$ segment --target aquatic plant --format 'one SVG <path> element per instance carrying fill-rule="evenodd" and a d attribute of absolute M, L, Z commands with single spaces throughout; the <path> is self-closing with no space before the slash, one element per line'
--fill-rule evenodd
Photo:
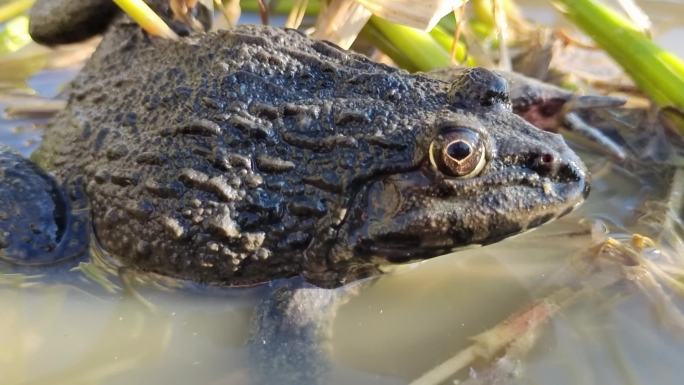
<path fill-rule="evenodd" d="M 662 108 L 674 108 L 684 112 L 684 62 L 674 54 L 663 49 L 654 43 L 648 35 L 626 19 L 611 9 L 593 0 L 553 0 L 557 7 L 576 25 L 586 33 L 604 50 L 619 63 L 639 87 L 652 98 L 657 105 Z M 673 115 L 681 134 L 684 134 L 684 119 L 680 116 Z"/>
<path fill-rule="evenodd" d="M 142 0 L 114 0 L 115 3 L 121 8 L 147 32 L 153 35 L 172 39 L 176 39 L 177 37 L 176 33 Z"/>

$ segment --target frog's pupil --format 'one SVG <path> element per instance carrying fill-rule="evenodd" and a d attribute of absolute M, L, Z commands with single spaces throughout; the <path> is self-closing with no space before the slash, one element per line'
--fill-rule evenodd
<path fill-rule="evenodd" d="M 466 143 L 462 141 L 458 141 L 450 144 L 447 149 L 447 154 L 454 159 L 459 161 L 463 160 L 469 156 L 471 152 L 470 146 Z"/>

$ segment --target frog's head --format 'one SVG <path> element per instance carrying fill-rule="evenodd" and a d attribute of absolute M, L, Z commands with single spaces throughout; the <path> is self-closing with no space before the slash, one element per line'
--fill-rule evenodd
<path fill-rule="evenodd" d="M 465 72 L 450 85 L 448 96 L 450 105 L 418 134 L 414 157 L 415 168 L 401 173 L 383 176 L 362 187 L 349 208 L 347 219 L 338 233 L 337 250 L 346 249 L 347 258 L 378 258 L 393 263 L 436 257 L 466 246 L 490 244 L 538 226 L 568 213 L 582 202 L 589 192 L 587 170 L 576 154 L 569 148 L 560 135 L 543 131 L 531 125 L 511 112 L 506 81 L 498 75 L 484 69 L 473 69 Z"/>

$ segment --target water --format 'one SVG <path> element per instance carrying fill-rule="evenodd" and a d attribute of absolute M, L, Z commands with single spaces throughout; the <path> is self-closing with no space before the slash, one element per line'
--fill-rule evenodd
<path fill-rule="evenodd" d="M 117 275 L 105 273 L 99 278 L 66 269 L 43 272 L 42 276 L 11 275 L 5 266 L 0 274 L 0 385 L 77 384 L 249 384 L 268 370 L 275 378 L 264 383 L 287 383 L 286 376 L 306 379 L 309 372 L 325 384 L 406 384 L 470 345 L 475 337 L 531 303 L 563 287 L 581 287 L 577 280 L 594 284 L 593 278 L 582 278 L 572 270 L 574 258 L 588 255 L 592 239 L 587 226 L 595 220 L 605 220 L 616 233 L 653 230 L 637 219 L 650 212 L 647 201 L 661 201 L 668 193 L 670 180 L 663 167 L 641 164 L 627 172 L 596 155 L 582 153 L 595 176 L 591 197 L 577 212 L 539 229 L 485 248 L 474 249 L 401 268 L 374 281 L 347 289 L 355 294 L 307 289 L 303 293 L 314 298 L 310 322 L 319 327 L 320 344 L 300 344 L 310 336 L 303 334 L 285 344 L 277 339 L 303 330 L 289 329 L 283 323 L 264 325 L 257 322 L 274 289 L 288 282 L 248 289 L 173 289 L 171 284 L 156 285 L 132 280 L 135 296 L 123 289 L 125 285 Z M 600 290 L 591 290 L 571 305 L 563 308 L 539 332 L 519 361 L 512 360 L 505 384 L 680 384 L 684 357 L 684 334 L 658 315 L 648 297 L 633 284 L 626 282 Z M 9 144 L 28 156 L 39 141 L 41 121 L 0 120 L 0 143 Z M 28 86 L 42 96 L 54 96 L 62 83 L 74 75 L 77 67 L 38 73 L 28 81 Z M 482 378 L 487 373 L 480 362 L 469 372 Z M 334 317 L 326 316 L 337 300 L 341 303 Z M 280 335 L 269 334 L 268 326 L 280 327 Z M 682 301 L 674 296 L 675 308 L 684 309 Z M 468 379 L 468 368 L 457 377 Z M 89 268 L 98 274 L 105 270 Z"/>

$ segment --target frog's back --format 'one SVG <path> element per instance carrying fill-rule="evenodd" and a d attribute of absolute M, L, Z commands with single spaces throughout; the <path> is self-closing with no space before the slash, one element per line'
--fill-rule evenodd
<path fill-rule="evenodd" d="M 96 237 L 105 249 L 128 264 L 159 273 L 199 281 L 233 285 L 250 284 L 301 273 L 303 252 L 317 233 L 334 232 L 358 183 L 391 170 L 413 167 L 415 139 L 412 129 L 447 102 L 443 83 L 389 68 L 324 42 L 311 41 L 296 31 L 259 26 L 241 26 L 232 30 L 193 36 L 178 42 L 149 38 L 132 25 L 123 25 L 108 34 L 93 57 L 68 89 L 69 103 L 48 130 L 36 158 L 63 183 L 83 185 L 88 196 Z"/>

